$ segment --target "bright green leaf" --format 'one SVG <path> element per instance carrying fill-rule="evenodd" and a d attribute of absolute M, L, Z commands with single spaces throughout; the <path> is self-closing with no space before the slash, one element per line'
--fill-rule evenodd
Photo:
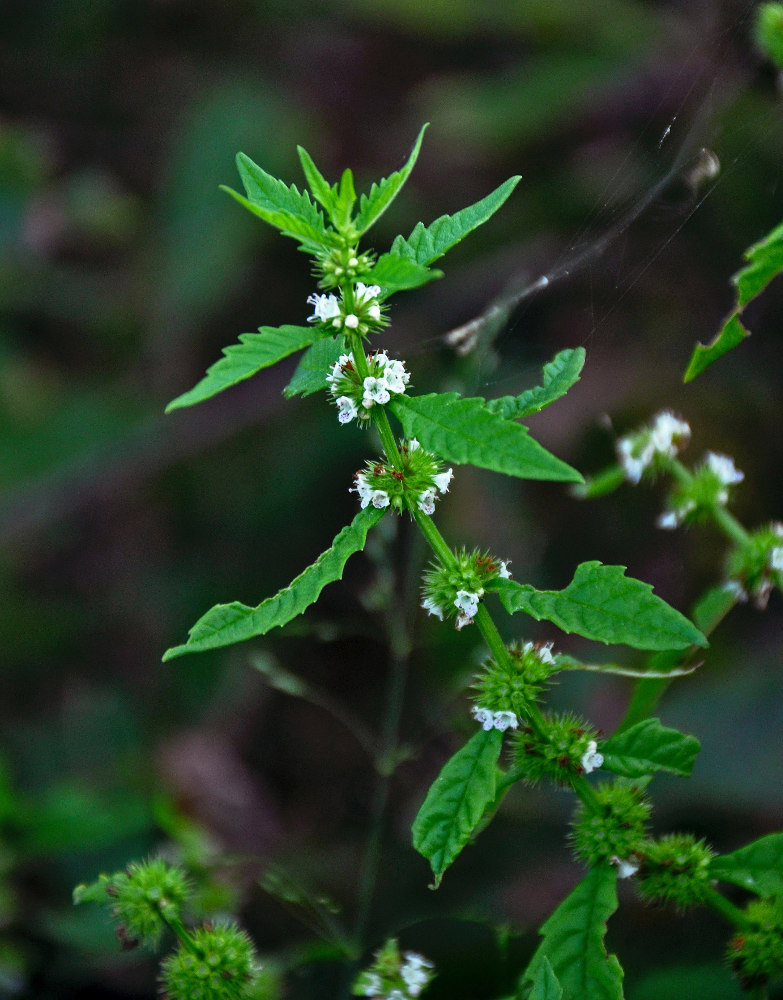
<path fill-rule="evenodd" d="M 547 619 L 567 633 L 574 632 L 588 639 L 609 643 L 619 643 L 646 650 L 683 649 L 693 644 L 706 645 L 706 639 L 689 620 L 653 593 L 650 585 L 624 575 L 626 567 L 602 565 L 598 560 L 579 564 L 571 582 L 562 591 L 538 591 L 534 587 L 506 579 L 497 579 L 486 587 L 497 593 L 504 607 L 511 615 L 521 610 L 538 620 Z"/>
<path fill-rule="evenodd" d="M 110 904 L 111 897 L 106 889 L 111 879 L 105 875 L 101 875 L 98 879 L 89 884 L 82 884 L 78 885 L 74 888 L 72 896 L 74 905 L 78 905 L 84 902 L 93 902 L 101 904 Z"/>
<path fill-rule="evenodd" d="M 613 736 L 602 744 L 600 749 L 604 757 L 604 767 L 615 774 L 630 778 L 637 778 L 659 771 L 666 771 L 687 778 L 691 773 L 701 745 L 696 738 L 663 726 L 657 718 L 649 718 Z"/>
<path fill-rule="evenodd" d="M 356 200 L 356 194 L 354 186 L 353 175 L 351 169 L 346 169 L 342 175 L 337 194 L 335 205 L 335 223 L 341 230 L 347 228 L 351 218 L 351 214 L 353 206 Z"/>
<path fill-rule="evenodd" d="M 527 1000 L 561 1000 L 563 991 L 547 957 L 543 956 L 542 960 L 538 967 L 534 981 Z"/>
<path fill-rule="evenodd" d="M 396 291 L 416 288 L 432 280 L 442 277 L 442 271 L 428 268 L 392 254 L 388 253 L 379 257 L 371 272 L 367 276 L 365 280 L 381 286 L 383 290 L 383 298 Z"/>
<path fill-rule="evenodd" d="M 359 211 L 353 223 L 360 235 L 367 231 L 388 207 L 397 195 L 410 174 L 416 162 L 427 125 L 426 123 L 421 129 L 406 163 L 400 170 L 383 179 L 377 184 L 373 183 L 369 195 L 361 195 Z"/>
<path fill-rule="evenodd" d="M 326 376 L 331 368 L 345 350 L 344 340 L 342 336 L 335 337 L 328 336 L 316 341 L 303 355 L 290 381 L 282 391 L 287 399 L 299 394 L 304 397 L 327 387 Z"/>
<path fill-rule="evenodd" d="M 498 730 L 480 731 L 448 761 L 431 787 L 414 821 L 412 829 L 414 848 L 430 861 L 435 880 L 434 888 L 438 886 L 446 869 L 455 859 L 468 841 L 488 806 L 495 798 L 497 766 L 502 744 L 502 735 Z"/>
<path fill-rule="evenodd" d="M 537 412 L 563 396 L 578 380 L 585 361 L 585 349 L 580 348 L 563 350 L 543 368 L 543 383 L 516 396 L 506 396 L 486 401 L 487 408 L 507 419 L 516 419 L 525 417 Z"/>
<path fill-rule="evenodd" d="M 334 211 L 337 189 L 329 184 L 320 172 L 307 151 L 301 146 L 297 146 L 297 150 L 303 171 L 312 195 L 326 210 L 334 222 Z"/>
<path fill-rule="evenodd" d="M 405 258 L 421 265 L 429 265 L 443 255 L 466 236 L 485 222 L 503 205 L 514 189 L 521 178 L 514 175 L 482 200 L 450 216 L 446 215 L 440 217 L 427 227 L 420 221 L 414 228 L 407 240 L 400 236 L 396 237 L 391 248 L 391 253 Z"/>
<path fill-rule="evenodd" d="M 709 346 L 697 342 L 684 377 L 684 382 L 690 382 L 716 360 L 734 348 L 751 333 L 744 326 L 736 313 L 732 313 Z"/>
<path fill-rule="evenodd" d="M 756 10 L 755 14 L 754 37 L 757 45 L 764 55 L 772 61 L 779 70 L 783 70 L 783 3 L 761 3 Z"/>
<path fill-rule="evenodd" d="M 250 639 L 286 624 L 315 602 L 326 585 L 341 578 L 345 564 L 351 555 L 363 549 L 368 531 L 382 518 L 384 511 L 370 506 L 358 513 L 351 523 L 340 531 L 330 548 L 323 553 L 288 586 L 254 608 L 238 602 L 213 606 L 191 629 L 186 643 L 169 649 L 162 658 L 166 661 L 184 654 L 218 648 Z"/>
<path fill-rule="evenodd" d="M 482 397 L 461 398 L 457 392 L 419 396 L 400 396 L 388 405 L 403 425 L 406 437 L 416 437 L 424 448 L 435 452 L 445 460 L 461 464 L 468 464 L 527 479 L 578 482 L 582 479 L 578 472 L 548 452 L 529 435 L 527 429 L 488 410 Z"/>
<path fill-rule="evenodd" d="M 607 955 L 604 945 L 607 921 L 617 908 L 616 870 L 607 863 L 593 868 L 543 925 L 540 932 L 543 939 L 523 976 L 523 983 L 536 983 L 542 979 L 542 965 L 547 959 L 563 991 L 563 1000 L 623 1000 L 623 971 L 615 955 Z"/>
<path fill-rule="evenodd" d="M 721 855 L 713 859 L 710 864 L 710 873 L 714 878 L 740 886 L 764 898 L 775 896 L 783 896 L 783 833 L 775 833 L 763 837 L 729 854 Z"/>
<path fill-rule="evenodd" d="M 238 344 L 228 346 L 223 351 L 224 356 L 209 368 L 205 377 L 190 390 L 171 401 L 166 408 L 167 412 L 201 402 L 273 365 L 289 355 L 311 344 L 320 335 L 315 327 L 282 326 L 278 328 L 272 327 L 261 327 L 258 333 L 247 333 L 240 335 Z"/>

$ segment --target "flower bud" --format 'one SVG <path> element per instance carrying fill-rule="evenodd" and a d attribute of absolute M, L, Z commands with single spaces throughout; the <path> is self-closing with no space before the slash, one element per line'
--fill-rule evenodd
<path fill-rule="evenodd" d="M 591 867 L 602 861 L 618 864 L 618 859 L 629 863 L 640 854 L 651 807 L 641 790 L 623 778 L 598 785 L 594 791 L 599 804 L 597 810 L 589 809 L 582 803 L 578 808 L 572 822 L 571 839 L 576 856 Z"/>
<path fill-rule="evenodd" d="M 233 924 L 216 924 L 202 926 L 191 933 L 189 944 L 181 944 L 161 965 L 161 990 L 169 1000 L 225 1000 L 250 996 L 253 984 L 260 970 L 252 943 L 248 935 Z"/>
<path fill-rule="evenodd" d="M 528 726 L 523 727 L 515 737 L 515 767 L 522 772 L 527 782 L 533 784 L 545 779 L 561 786 L 571 786 L 574 778 L 592 770 L 603 763 L 603 757 L 597 753 L 598 732 L 582 719 L 572 713 L 544 715 L 545 732 L 541 735 Z"/>
<path fill-rule="evenodd" d="M 113 874 L 107 885 L 106 891 L 112 899 L 111 912 L 118 925 L 117 934 L 124 950 L 139 943 L 153 950 L 157 947 L 164 929 L 167 925 L 180 920 L 182 909 L 190 894 L 190 888 L 184 871 L 158 858 L 140 862 L 131 862 L 124 871 Z"/>
<path fill-rule="evenodd" d="M 705 842 L 687 834 L 672 834 L 656 840 L 646 840 L 639 848 L 641 859 L 638 875 L 638 892 L 645 901 L 664 904 L 671 903 L 680 911 L 703 902 L 705 891 L 711 884 L 709 866 L 714 853 Z"/>

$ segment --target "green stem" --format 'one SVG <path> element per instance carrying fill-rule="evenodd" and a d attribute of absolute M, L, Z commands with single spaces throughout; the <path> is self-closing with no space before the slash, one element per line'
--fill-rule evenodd
<path fill-rule="evenodd" d="M 733 515 L 729 513 L 727 509 L 721 505 L 715 505 L 712 509 L 711 513 L 716 524 L 730 540 L 739 546 L 745 546 L 750 540 L 750 535 Z"/>
<path fill-rule="evenodd" d="M 454 555 L 429 515 L 418 509 L 412 502 L 409 506 L 409 513 L 421 531 L 425 539 L 444 566 L 451 567 L 455 564 Z"/>
<path fill-rule="evenodd" d="M 752 930 L 755 926 L 745 913 L 732 903 L 723 895 L 710 885 L 704 889 L 704 902 L 722 916 L 731 924 L 740 930 Z"/>

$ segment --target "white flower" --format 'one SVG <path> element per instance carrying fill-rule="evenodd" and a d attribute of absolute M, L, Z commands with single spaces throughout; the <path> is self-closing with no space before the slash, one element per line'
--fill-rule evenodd
<path fill-rule="evenodd" d="M 657 527 L 667 530 L 672 530 L 677 528 L 679 524 L 679 521 L 674 511 L 666 511 L 659 515 L 656 521 Z"/>
<path fill-rule="evenodd" d="M 338 419 L 341 424 L 345 424 L 351 421 L 357 416 L 358 410 L 354 401 L 350 397 L 344 396 L 336 398 L 336 403 L 338 407 Z"/>
<path fill-rule="evenodd" d="M 397 360 L 391 360 L 385 365 L 383 377 L 389 389 L 396 394 L 404 393 L 407 385 L 410 379 L 410 374 L 405 370 L 404 363 Z"/>
<path fill-rule="evenodd" d="M 381 509 L 390 505 L 390 498 L 387 492 L 380 489 L 378 489 L 373 491 L 370 499 L 374 507 Z M 366 506 L 363 502 L 361 506 Z"/>
<path fill-rule="evenodd" d="M 381 294 L 381 288 L 377 285 L 370 285 L 368 286 L 361 282 L 357 282 L 354 288 L 354 300 L 357 306 L 369 305 Z"/>
<path fill-rule="evenodd" d="M 360 496 L 362 510 L 371 502 L 373 492 L 364 473 L 360 472 L 355 475 L 355 486 L 349 489 L 349 492 L 355 492 Z"/>
<path fill-rule="evenodd" d="M 453 471 L 451 467 L 447 471 L 433 476 L 433 481 L 440 493 L 445 493 L 449 491 L 449 485 L 453 477 Z"/>
<path fill-rule="evenodd" d="M 453 604 L 464 616 L 472 620 L 477 612 L 480 598 L 483 594 L 483 589 L 479 592 L 471 592 L 464 590 L 459 590 L 456 594 Z"/>
<path fill-rule="evenodd" d="M 309 322 L 315 321 L 323 323 L 332 321 L 334 325 L 339 326 L 340 316 L 340 302 L 334 294 L 315 294 L 308 297 L 306 301 L 314 306 L 314 313 L 307 318 Z"/>
<path fill-rule="evenodd" d="M 629 860 L 623 860 L 616 856 L 612 856 L 609 862 L 617 868 L 617 874 L 618 878 L 628 878 L 637 872 L 639 868 L 639 865 Z"/>
<path fill-rule="evenodd" d="M 351 313 L 345 316 L 344 322 L 344 326 L 350 329 L 357 329 L 359 325 L 359 318 L 355 314 Z"/>
<path fill-rule="evenodd" d="M 494 728 L 494 713 L 489 709 L 481 707 L 473 707 L 472 712 L 474 719 L 481 724 L 483 730 L 488 731 Z"/>
<path fill-rule="evenodd" d="M 588 744 L 587 748 L 580 761 L 582 767 L 585 773 L 588 774 L 602 766 L 604 761 L 603 755 L 597 751 L 597 744 L 595 740 L 591 740 Z"/>
<path fill-rule="evenodd" d="M 419 441 L 415 438 L 411 438 L 408 442 L 408 451 L 413 452 L 417 450 L 421 447 Z"/>
<path fill-rule="evenodd" d="M 658 414 L 649 428 L 621 438 L 617 443 L 616 447 L 619 463 L 627 480 L 634 484 L 639 482 L 643 473 L 652 463 L 656 455 L 672 458 L 677 454 L 680 442 L 689 440 L 690 428 L 687 423 L 678 419 L 669 410 Z"/>
<path fill-rule="evenodd" d="M 400 969 L 400 975 L 407 987 L 410 997 L 418 997 L 422 990 L 430 980 L 433 964 L 422 956 L 412 952 L 406 952 L 402 955 L 405 960 Z"/>
<path fill-rule="evenodd" d="M 434 615 L 442 621 L 444 620 L 444 611 L 430 598 L 426 598 L 421 605 L 422 608 L 427 611 L 428 615 Z"/>
<path fill-rule="evenodd" d="M 783 546 L 776 546 L 770 550 L 768 558 L 768 567 L 773 570 L 778 572 L 783 571 Z"/>
<path fill-rule="evenodd" d="M 724 485 L 732 485 L 743 481 L 744 477 L 744 473 L 736 469 L 733 459 L 729 456 L 724 455 L 712 452 L 707 452 L 705 457 L 707 465 Z"/>
<path fill-rule="evenodd" d="M 505 579 L 509 579 L 511 577 L 511 573 L 508 568 L 510 564 L 510 560 L 500 562 L 500 567 L 498 571 L 498 576 Z"/>
<path fill-rule="evenodd" d="M 382 979 L 378 973 L 371 973 L 369 972 L 364 974 L 364 986 L 363 995 L 369 997 L 376 997 L 380 995 L 383 987 Z"/>
<path fill-rule="evenodd" d="M 633 437 L 623 437 L 617 443 L 618 460 L 626 479 L 634 485 L 640 481 L 642 474 L 654 457 L 654 449 L 649 443 L 639 450 L 638 445 Z"/>
<path fill-rule="evenodd" d="M 417 505 L 421 511 L 428 515 L 434 514 L 436 495 L 434 488 L 429 488 L 421 493 L 417 501 Z"/>
<path fill-rule="evenodd" d="M 375 403 L 383 405 L 391 399 L 386 382 L 383 378 L 380 379 L 373 376 L 367 376 L 363 381 L 363 387 L 364 391 L 363 400 L 363 405 L 369 409 Z"/>
<path fill-rule="evenodd" d="M 395 988 L 387 995 L 386 1000 L 408 1000 L 402 990 Z"/>
<path fill-rule="evenodd" d="M 733 598 L 736 602 L 745 602 L 748 600 L 748 596 L 747 592 L 741 583 L 737 580 L 729 580 L 723 585 L 722 589 Z"/>
<path fill-rule="evenodd" d="M 657 415 L 652 427 L 650 440 L 655 452 L 672 457 L 677 454 L 679 439 L 689 440 L 691 431 L 688 424 L 677 418 L 669 411 L 663 411 Z"/>
<path fill-rule="evenodd" d="M 518 720 L 516 714 L 510 711 L 499 711 L 494 713 L 493 723 L 494 728 L 502 732 L 509 728 L 517 729 L 518 725 Z"/>

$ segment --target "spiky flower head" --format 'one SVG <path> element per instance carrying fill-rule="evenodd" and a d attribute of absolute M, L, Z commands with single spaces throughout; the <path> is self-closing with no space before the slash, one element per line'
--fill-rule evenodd
<path fill-rule="evenodd" d="M 638 891 L 644 900 L 655 903 L 672 904 L 680 911 L 703 902 L 707 890 L 711 884 L 709 866 L 714 853 L 706 843 L 688 834 L 676 833 L 659 838 L 646 840 L 639 846 L 640 862 L 638 873 Z"/>
<path fill-rule="evenodd" d="M 423 450 L 416 438 L 400 441 L 399 448 L 403 469 L 399 470 L 383 459 L 367 463 L 364 470 L 358 471 L 354 476 L 354 486 L 348 491 L 358 493 L 362 509 L 371 504 L 379 509 L 389 506 L 399 513 L 411 506 L 429 515 L 434 512 L 436 498 L 447 492 L 453 474 L 451 469 L 444 470 L 442 464 L 436 456 Z"/>
<path fill-rule="evenodd" d="M 381 288 L 377 285 L 366 285 L 362 282 L 356 282 L 347 300 L 341 293 L 340 298 L 334 294 L 314 294 L 308 297 L 307 302 L 313 306 L 313 312 L 308 318 L 308 322 L 317 323 L 332 333 L 346 332 L 356 334 L 363 337 L 382 328 L 387 323 L 380 300 Z"/>
<path fill-rule="evenodd" d="M 418 997 L 435 976 L 433 963 L 420 954 L 409 951 L 401 953 L 396 939 L 389 939 L 379 951 L 375 953 L 372 965 L 360 973 L 352 988 L 352 993 L 357 996 L 373 998 L 377 1000 L 407 1000 Z"/>
<path fill-rule="evenodd" d="M 592 771 L 601 766 L 603 758 L 598 751 L 598 732 L 581 718 L 572 713 L 544 715 L 544 732 L 539 733 L 529 726 L 522 727 L 516 735 L 514 743 L 514 767 L 523 773 L 526 782 L 533 784 L 546 779 L 562 786 L 571 786 L 575 777 Z"/>
<path fill-rule="evenodd" d="M 744 930 L 732 937 L 727 949 L 727 960 L 745 989 L 764 985 L 769 979 L 783 975 L 783 901 L 778 897 L 750 902 L 745 911 L 745 916 L 757 926 L 752 930 Z"/>
<path fill-rule="evenodd" d="M 480 710 L 489 712 L 493 719 L 492 726 L 498 729 L 494 717 L 496 713 L 512 713 L 515 719 L 525 718 L 531 706 L 536 704 L 550 677 L 557 669 L 556 662 L 551 650 L 552 644 L 527 642 L 522 645 L 514 643 L 507 647 L 508 657 L 501 662 L 491 657 L 482 664 L 481 672 L 477 674 L 471 687 L 475 693 L 471 696 L 475 706 L 474 717 L 483 724 L 486 717 L 479 718 L 475 713 Z"/>
<path fill-rule="evenodd" d="M 678 488 L 669 500 L 669 509 L 659 516 L 657 523 L 660 528 L 673 529 L 684 523 L 696 521 L 706 518 L 715 507 L 724 506 L 729 500 L 729 487 L 744 480 L 744 474 L 736 469 L 732 457 L 712 452 L 707 452 L 703 461 L 694 471 L 692 480 Z"/>
<path fill-rule="evenodd" d="M 588 809 L 581 803 L 577 809 L 572 822 L 571 840 L 576 856 L 590 867 L 604 861 L 616 864 L 620 862 L 632 862 L 640 855 L 651 808 L 641 789 L 624 779 L 618 779 L 611 782 L 605 782 L 595 787 L 595 794 L 598 801 L 598 809 Z"/>
<path fill-rule="evenodd" d="M 331 395 L 338 408 L 338 421 L 344 425 L 356 418 L 361 426 L 370 422 L 372 407 L 387 404 L 393 396 L 405 393 L 410 377 L 403 362 L 392 359 L 384 352 L 379 351 L 367 357 L 368 375 L 363 378 L 358 373 L 353 352 L 343 354 L 333 365 L 326 377 Z"/>
<path fill-rule="evenodd" d="M 424 574 L 422 592 L 422 607 L 442 620 L 456 618 L 456 627 L 460 629 L 472 622 L 488 583 L 500 577 L 507 578 L 511 575 L 508 568 L 508 562 L 497 559 L 476 549 L 470 552 L 463 548 L 454 552 L 454 564 L 447 567 L 439 562 L 431 564 Z"/>
<path fill-rule="evenodd" d="M 690 438 L 690 428 L 688 424 L 676 417 L 669 411 L 663 411 L 657 415 L 649 425 L 619 439 L 616 444 L 616 453 L 625 478 L 633 484 L 638 483 L 645 472 L 655 473 L 665 468 L 669 460 L 675 457 L 680 449 L 686 446 Z"/>
<path fill-rule="evenodd" d="M 203 925 L 190 933 L 188 944 L 180 943 L 178 949 L 162 961 L 160 979 L 162 993 L 171 1000 L 250 1000 L 255 982 L 261 970 L 249 935 L 232 923 Z"/>
<path fill-rule="evenodd" d="M 112 874 L 106 885 L 106 892 L 112 898 L 111 914 L 117 925 L 117 935 L 124 948 L 130 948 L 139 943 L 155 951 L 166 927 L 181 920 L 182 910 L 191 893 L 187 877 L 182 869 L 172 865 L 160 858 L 153 858 L 148 860 L 129 863 L 125 870 Z"/>
<path fill-rule="evenodd" d="M 736 547 L 730 554 L 727 561 L 727 575 L 730 583 L 734 584 L 737 595 L 741 600 L 750 597 L 759 609 L 765 608 L 772 589 L 776 585 L 780 587 L 783 582 L 783 524 L 776 521 L 751 533 L 747 542 Z"/>
<path fill-rule="evenodd" d="M 316 262 L 316 272 L 319 276 L 318 284 L 320 288 L 329 291 L 343 285 L 346 281 L 352 284 L 369 272 L 373 266 L 374 255 L 370 253 L 359 253 L 356 245 L 331 248 L 318 255 Z"/>

